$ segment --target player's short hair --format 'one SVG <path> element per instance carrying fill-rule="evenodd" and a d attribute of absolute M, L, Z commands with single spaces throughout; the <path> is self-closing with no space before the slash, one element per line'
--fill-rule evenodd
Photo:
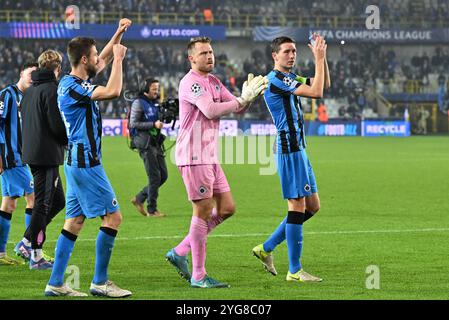
<path fill-rule="evenodd" d="M 296 43 L 292 38 L 285 36 L 280 36 L 282 37 L 278 37 L 272 40 L 271 45 L 272 54 L 273 53 L 278 53 L 282 44 L 287 43 Z"/>
<path fill-rule="evenodd" d="M 68 44 L 67 48 L 67 52 L 70 64 L 74 67 L 78 66 L 83 56 L 89 56 L 92 47 L 96 45 L 96 41 L 92 38 L 84 37 L 76 37 L 71 40 Z"/>
<path fill-rule="evenodd" d="M 53 71 L 62 65 L 62 56 L 58 51 L 52 50 L 46 50 L 39 56 L 38 60 L 39 68 L 45 68 L 50 70 Z"/>
<path fill-rule="evenodd" d="M 187 50 L 189 55 L 191 55 L 196 43 L 211 43 L 211 38 L 203 36 L 201 37 L 197 37 L 191 38 L 187 46 Z"/>
<path fill-rule="evenodd" d="M 26 69 L 35 67 L 38 68 L 38 63 L 37 63 L 34 61 L 25 61 L 27 62 L 23 63 L 20 69 L 20 71 L 24 71 Z"/>

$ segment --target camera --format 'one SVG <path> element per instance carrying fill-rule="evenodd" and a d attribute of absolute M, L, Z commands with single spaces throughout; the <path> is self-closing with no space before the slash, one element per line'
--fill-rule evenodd
<path fill-rule="evenodd" d="M 176 120 L 179 115 L 179 100 L 174 98 L 168 98 L 157 106 L 159 109 L 159 120 L 164 123 L 171 123 L 173 120 L 172 131 L 174 128 Z"/>
<path fill-rule="evenodd" d="M 163 103 L 159 104 L 159 120 L 164 123 L 171 123 L 171 122 L 176 120 L 176 119 L 179 114 L 179 100 L 177 99 L 171 98 L 166 99 Z"/>

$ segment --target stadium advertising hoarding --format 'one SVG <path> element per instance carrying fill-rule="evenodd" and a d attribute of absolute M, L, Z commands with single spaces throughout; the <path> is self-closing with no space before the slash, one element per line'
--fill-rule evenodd
<path fill-rule="evenodd" d="M 328 42 L 339 42 L 344 41 L 348 44 L 352 43 L 369 42 L 388 43 L 403 44 L 416 43 L 421 44 L 440 43 L 449 41 L 449 29 L 384 29 L 374 30 L 351 28 L 342 28 L 338 29 L 332 28 L 305 28 L 283 27 L 257 27 L 253 29 L 253 37 L 254 41 L 270 41 L 274 38 L 282 35 L 290 37 L 298 41 L 307 41 L 310 35 L 315 32 L 325 37 Z"/>
<path fill-rule="evenodd" d="M 25 39 L 70 39 L 79 36 L 86 36 L 101 40 L 109 40 L 111 36 L 117 29 L 117 24 L 80 24 L 79 29 L 73 28 L 67 28 L 64 23 L 24 22 L 14 22 L 12 23 L 0 23 L 0 38 Z M 187 40 L 192 37 L 203 36 L 207 36 L 215 40 L 226 40 L 226 30 L 224 26 L 194 26 L 172 25 L 144 25 L 135 24 L 124 34 L 124 39 L 129 40 Z"/>
<path fill-rule="evenodd" d="M 128 121 L 125 119 L 102 119 L 102 132 L 103 136 L 128 136 L 128 131 L 127 127 Z M 239 124 L 237 120 L 220 120 L 219 135 L 222 136 L 237 136 L 238 134 Z M 179 122 L 177 121 L 173 130 L 172 128 L 172 124 L 163 123 L 162 133 L 167 136 L 176 136 L 179 126 Z"/>
<path fill-rule="evenodd" d="M 410 123 L 405 121 L 376 121 L 372 120 L 366 121 L 346 121 L 334 120 L 328 123 L 324 123 L 317 121 L 306 121 L 306 134 L 309 136 L 371 136 L 410 136 Z M 237 136 L 242 134 L 254 136 L 259 135 L 276 135 L 276 128 L 272 122 L 254 121 L 220 120 L 219 136 Z M 128 136 L 126 119 L 103 119 L 103 136 Z M 170 124 L 164 124 L 162 131 L 166 136 L 176 136 L 179 126 L 179 122 L 177 122 L 173 131 Z"/>
<path fill-rule="evenodd" d="M 329 123 L 324 123 L 317 121 L 313 121 L 309 122 L 306 122 L 306 132 L 308 136 L 361 136 L 361 125 L 360 121 L 333 121 Z"/>
<path fill-rule="evenodd" d="M 410 136 L 410 123 L 407 121 L 362 121 L 362 136 L 366 136 L 370 137 L 377 136 L 392 136 L 401 137 Z"/>
<path fill-rule="evenodd" d="M 361 136 L 361 125 L 360 121 L 338 121 L 332 121 L 328 123 L 324 123 L 317 121 L 306 121 L 305 125 L 306 131 L 306 135 L 311 136 Z M 239 124 L 240 129 L 247 135 L 276 135 L 277 131 L 275 126 L 272 122 L 250 121 L 241 121 Z"/>
<path fill-rule="evenodd" d="M 375 120 L 356 121 L 332 120 L 327 123 L 316 121 L 306 121 L 305 126 L 307 136 L 410 136 L 410 123 L 405 121 L 373 121 Z M 250 121 L 241 121 L 239 124 L 240 129 L 247 135 L 276 135 L 276 129 L 273 123 L 269 122 L 262 122 L 258 121 L 254 122 Z"/>

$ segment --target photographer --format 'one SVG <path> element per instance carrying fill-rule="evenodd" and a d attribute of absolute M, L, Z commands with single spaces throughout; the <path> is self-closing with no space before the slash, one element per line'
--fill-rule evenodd
<path fill-rule="evenodd" d="M 141 89 L 138 98 L 132 102 L 129 127 L 132 133 L 131 142 L 134 147 L 138 149 L 140 157 L 143 159 L 145 168 L 149 183 L 131 200 L 132 203 L 142 215 L 149 217 L 162 217 L 165 215 L 157 210 L 158 189 L 164 184 L 167 179 L 167 169 L 164 157 L 164 151 L 163 144 L 165 137 L 161 132 L 163 124 L 159 119 L 159 81 L 153 78 L 145 79 L 145 84 Z M 147 200 L 147 209 L 146 211 L 143 204 Z"/>

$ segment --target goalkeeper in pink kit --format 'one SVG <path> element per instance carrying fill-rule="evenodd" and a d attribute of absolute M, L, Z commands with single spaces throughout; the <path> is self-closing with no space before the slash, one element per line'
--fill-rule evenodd
<path fill-rule="evenodd" d="M 180 82 L 179 91 L 180 112 L 179 116 L 180 126 L 178 133 L 176 148 L 176 164 L 180 171 L 187 191 L 188 197 L 192 204 L 193 214 L 188 235 L 175 247 L 166 254 L 166 258 L 176 269 L 181 276 L 190 282 L 192 287 L 201 288 L 222 288 L 230 286 L 208 276 L 205 269 L 207 236 L 212 230 L 235 212 L 235 204 L 225 175 L 218 161 L 219 118 L 230 113 L 241 113 L 246 111 L 252 101 L 262 94 L 267 87 L 267 79 L 262 76 L 254 77 L 251 73 L 243 85 L 241 97 L 236 97 L 229 92 L 217 77 L 211 74 L 214 67 L 214 54 L 210 39 L 206 37 L 192 38 L 188 45 L 188 58 L 191 64 L 191 69 Z M 192 250 L 192 275 L 189 271 L 187 255 Z"/>

